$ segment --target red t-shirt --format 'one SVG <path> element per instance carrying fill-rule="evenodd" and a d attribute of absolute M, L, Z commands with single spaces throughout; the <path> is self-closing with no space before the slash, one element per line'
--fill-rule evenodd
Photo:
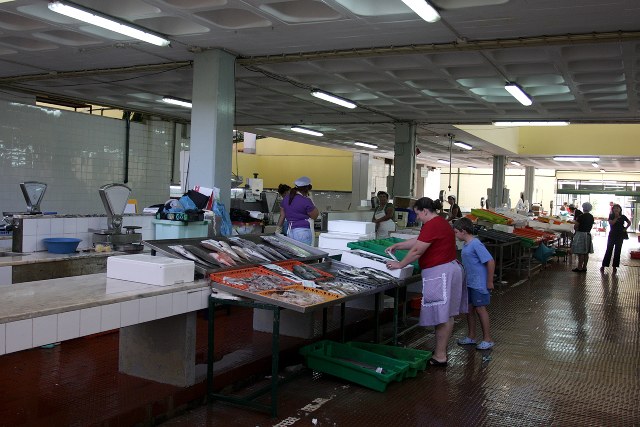
<path fill-rule="evenodd" d="M 452 226 L 442 217 L 438 216 L 423 224 L 417 240 L 431 244 L 419 259 L 419 265 L 421 269 L 428 268 L 447 263 L 456 259 L 456 253 L 455 236 Z"/>

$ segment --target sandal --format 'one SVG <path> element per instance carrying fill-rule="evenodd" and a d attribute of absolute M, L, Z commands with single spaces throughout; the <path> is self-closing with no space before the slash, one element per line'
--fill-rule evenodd
<path fill-rule="evenodd" d="M 432 358 L 428 360 L 428 364 L 431 366 L 438 367 L 446 367 L 447 365 L 447 361 L 441 362 L 433 358 Z"/>

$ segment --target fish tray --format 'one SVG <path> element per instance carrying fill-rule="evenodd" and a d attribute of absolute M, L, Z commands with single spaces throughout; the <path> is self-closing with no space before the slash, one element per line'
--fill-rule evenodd
<path fill-rule="evenodd" d="M 331 291 L 326 291 L 326 287 L 333 287 L 329 284 L 335 281 L 339 281 L 354 285 L 360 290 L 352 293 L 348 293 L 346 296 L 356 295 L 361 293 L 368 292 L 376 288 L 375 285 L 366 284 L 363 282 L 359 282 L 343 278 L 335 277 L 337 278 L 318 279 L 315 283 L 319 286 L 325 286 L 325 292 L 330 292 Z"/>
<path fill-rule="evenodd" d="M 408 363 L 347 345 L 327 340 L 323 340 L 303 347 L 298 351 L 304 356 L 306 364 L 310 369 L 335 376 L 381 392 L 385 391 L 388 384 L 393 381 L 400 381 L 405 377 L 405 373 L 410 367 Z"/>
<path fill-rule="evenodd" d="M 268 290 L 256 292 L 256 294 L 279 301 L 286 302 L 287 304 L 308 307 L 318 304 L 322 304 L 329 301 L 341 299 L 341 296 L 333 293 L 318 289 L 306 287 L 301 285 L 295 284 L 295 285 L 278 290 Z M 320 296 L 323 300 L 313 304 L 308 304 L 304 305 L 298 304 L 292 301 L 288 301 L 274 297 L 276 294 L 285 292 L 288 291 L 295 291 L 299 293 L 304 294 Z"/>
<path fill-rule="evenodd" d="M 280 261 L 273 263 L 288 270 L 293 272 L 293 267 L 297 265 L 304 265 L 307 267 L 312 269 L 320 274 L 325 278 L 333 278 L 334 276 L 327 272 L 314 267 L 309 264 L 304 263 L 296 260 L 288 260 L 284 261 Z M 317 278 L 319 279 L 314 280 L 321 280 L 321 278 Z"/>
<path fill-rule="evenodd" d="M 347 343 L 349 346 L 381 355 L 406 362 L 409 364 L 409 369 L 405 372 L 406 377 L 413 377 L 417 376 L 418 371 L 422 371 L 426 369 L 428 360 L 432 357 L 432 352 L 428 351 L 394 346 L 379 344 L 359 342 L 352 341 Z"/>
<path fill-rule="evenodd" d="M 246 268 L 210 273 L 210 279 L 215 282 L 219 283 L 232 288 L 248 291 L 248 286 L 239 286 L 224 280 L 225 277 L 229 277 L 239 279 L 248 278 L 254 275 L 274 276 L 280 279 L 284 282 L 289 282 L 292 286 L 297 285 L 297 283 L 276 273 L 261 267 L 253 267 L 249 268 Z"/>

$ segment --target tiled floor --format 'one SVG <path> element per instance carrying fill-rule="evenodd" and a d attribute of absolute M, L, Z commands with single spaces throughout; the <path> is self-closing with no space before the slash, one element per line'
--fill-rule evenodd
<path fill-rule="evenodd" d="M 376 392 L 327 375 L 313 374 L 305 369 L 294 380 L 280 386 L 278 418 L 273 418 L 261 413 L 220 403 L 199 406 L 181 415 L 187 404 L 200 401 L 204 393 L 204 382 L 185 389 L 160 384 L 118 373 L 118 333 L 67 341 L 53 349 L 33 349 L 0 357 L 0 426 L 59 426 L 78 425 L 124 426 L 165 421 L 165 426 L 246 426 L 323 425 L 327 426 L 380 425 L 416 426 L 499 425 L 563 426 L 586 425 L 615 426 L 640 426 L 640 300 L 639 261 L 627 259 L 629 250 L 640 246 L 634 235 L 624 246 L 622 265 L 617 276 L 597 271 L 606 240 L 599 235 L 587 274 L 572 273 L 570 264 L 554 262 L 527 281 L 520 283 L 513 279 L 495 292 L 490 309 L 493 335 L 497 343 L 494 350 L 483 352 L 451 345 L 449 368 L 430 368 L 416 377 L 390 384 L 385 393 Z M 227 384 L 252 373 L 268 371 L 269 334 L 253 332 L 250 311 L 234 310 L 230 317 L 222 310 L 217 317 L 216 357 L 236 351 L 249 349 L 248 365 L 227 372 L 216 379 Z M 434 338 L 431 330 L 414 329 L 403 337 L 403 344 L 420 349 L 433 349 Z M 284 338 L 282 366 L 299 362 L 295 350 L 304 340 Z M 199 321 L 197 361 L 204 364 L 206 356 L 206 322 L 202 317 Z M 455 338 L 464 336 L 464 322 L 458 321 L 454 332 Z"/>

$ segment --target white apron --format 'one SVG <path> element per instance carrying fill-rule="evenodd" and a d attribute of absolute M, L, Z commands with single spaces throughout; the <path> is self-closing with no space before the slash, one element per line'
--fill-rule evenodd
<path fill-rule="evenodd" d="M 380 239 L 389 237 L 389 233 L 396 231 L 396 224 L 392 219 L 388 219 L 388 220 L 378 223 L 376 234 L 376 238 Z M 384 210 L 377 211 L 374 215 L 374 219 L 378 219 L 383 218 L 386 214 Z"/>

